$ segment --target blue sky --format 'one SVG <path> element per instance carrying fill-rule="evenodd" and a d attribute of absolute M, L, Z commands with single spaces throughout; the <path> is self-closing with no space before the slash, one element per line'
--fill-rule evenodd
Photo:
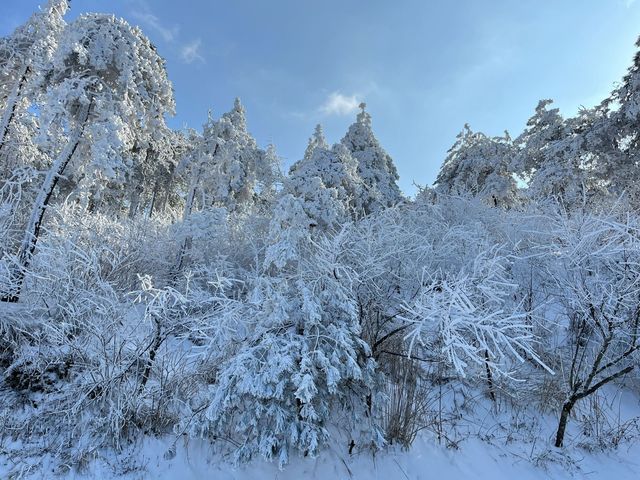
<path fill-rule="evenodd" d="M 260 144 L 274 143 L 286 166 L 301 157 L 315 123 L 323 123 L 329 142 L 339 141 L 355 116 L 355 105 L 366 100 L 377 136 L 398 165 L 403 191 L 414 193 L 413 183 L 432 183 L 442 161 L 464 123 L 494 136 L 508 129 L 513 136 L 519 134 L 540 98 L 553 98 L 564 114 L 574 114 L 580 105 L 590 107 L 606 96 L 625 72 L 636 49 L 634 43 L 640 32 L 640 1 L 630 0 L 320 0 L 312 1 L 296 0 L 73 0 L 69 19 L 88 11 L 113 13 L 141 26 L 167 60 L 169 75 L 175 86 L 178 113 L 169 123 L 176 128 L 185 125 L 200 129 L 209 108 L 217 116 L 231 108 L 234 97 L 240 96 L 247 109 L 249 128 Z M 3 0 L 0 9 L 0 35 L 8 34 L 45 0 Z"/>

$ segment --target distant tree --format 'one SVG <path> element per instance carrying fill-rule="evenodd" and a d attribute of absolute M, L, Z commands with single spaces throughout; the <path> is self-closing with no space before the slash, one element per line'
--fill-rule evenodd
<path fill-rule="evenodd" d="M 254 194 L 255 200 L 265 208 L 270 209 L 275 202 L 278 194 L 283 189 L 284 177 L 281 167 L 281 159 L 278 154 L 274 145 L 270 143 L 265 150 L 260 150 L 260 157 L 256 170 L 256 182 L 254 188 Z"/>
<path fill-rule="evenodd" d="M 285 183 L 285 191 L 301 199 L 305 209 L 316 224 L 325 229 L 345 220 L 356 218 L 363 210 L 364 206 L 360 203 L 364 186 L 363 182 L 358 173 L 358 162 L 343 144 L 337 144 L 330 148 L 326 143 L 318 125 L 314 134 L 310 139 L 304 158 L 293 165 L 290 170 L 288 179 Z"/>
<path fill-rule="evenodd" d="M 450 149 L 436 180 L 436 192 L 456 195 L 467 194 L 478 196 L 490 205 L 495 206 L 509 206 L 514 202 L 516 191 L 516 182 L 509 168 L 511 159 L 514 153 L 514 147 L 507 132 L 504 137 L 489 137 L 479 132 L 473 132 L 469 125 L 465 125 L 464 130 L 458 135 L 456 143 Z"/>
<path fill-rule="evenodd" d="M 279 167 L 279 160 L 273 147 L 266 151 L 258 148 L 256 141 L 247 129 L 245 111 L 239 99 L 236 99 L 232 110 L 215 119 L 210 114 L 204 125 L 201 138 L 193 152 L 188 158 L 185 168 L 191 178 L 188 197 L 193 199 L 189 210 L 197 206 L 201 209 L 211 207 L 222 207 L 231 212 L 247 209 L 254 205 L 262 194 L 269 196 L 281 181 L 281 173 Z"/>
<path fill-rule="evenodd" d="M 184 186 L 179 173 L 180 163 L 192 146 L 192 138 L 188 132 L 167 130 L 165 136 L 161 136 L 157 149 L 153 151 L 157 158 L 153 163 L 153 170 L 150 176 L 149 190 L 146 196 L 147 204 L 146 210 L 148 218 L 157 213 L 163 213 L 169 205 L 178 206 L 181 200 L 179 192 Z"/>
<path fill-rule="evenodd" d="M 211 129 L 203 132 L 203 140 L 213 148 L 211 164 L 212 169 L 209 173 L 208 181 L 204 184 L 205 192 L 208 196 L 207 200 L 211 205 L 224 206 L 231 210 L 242 204 L 246 204 L 252 200 L 255 166 L 258 160 L 259 152 L 255 139 L 248 133 L 246 123 L 245 110 L 238 98 L 236 98 L 233 109 L 225 114 L 213 124 Z"/>
<path fill-rule="evenodd" d="M 396 168 L 392 159 L 382 147 L 372 131 L 370 114 L 366 112 L 366 103 L 360 103 L 361 112 L 357 116 L 357 120 L 349 128 L 347 133 L 341 142 L 351 153 L 358 163 L 358 173 L 364 183 L 364 188 L 361 193 L 361 197 L 357 202 L 362 205 L 365 215 L 396 204 L 403 200 L 402 194 L 397 184 L 399 178 Z"/>
<path fill-rule="evenodd" d="M 147 133 L 146 138 L 141 138 L 130 153 L 130 167 L 127 171 L 121 194 L 126 198 L 119 200 L 119 204 L 128 203 L 128 218 L 134 218 L 138 213 L 147 209 L 147 215 L 151 217 L 154 208 L 162 210 L 164 205 L 163 201 L 171 188 L 174 178 L 174 172 L 178 162 L 179 148 L 177 143 L 181 140 L 179 134 L 171 130 L 164 124 L 164 120 L 159 118 Z"/>
<path fill-rule="evenodd" d="M 603 185 L 598 178 L 598 152 L 593 148 L 592 127 L 597 117 L 597 111 L 583 109 L 576 117 L 564 119 L 557 108 L 549 109 L 552 100 L 543 100 L 537 105 L 535 115 L 528 120 L 526 129 L 515 141 L 519 151 L 514 157 L 513 170 L 528 182 L 528 197 L 534 197 L 561 200 L 567 207 L 581 203 L 602 189 Z"/>
<path fill-rule="evenodd" d="M 322 126 L 319 123 L 315 128 L 314 134 L 310 137 L 304 156 L 304 160 L 309 160 L 313 154 L 316 148 L 321 148 L 328 149 L 330 148 L 325 138 Z"/>
<path fill-rule="evenodd" d="M 344 145 L 338 143 L 330 149 L 323 138 L 321 127 L 317 126 L 313 136 L 311 137 L 304 157 L 290 168 L 289 176 L 285 179 L 281 195 L 274 207 L 267 252 L 267 264 L 273 263 L 281 266 L 289 260 L 294 260 L 302 244 L 309 241 L 316 232 L 325 233 L 340 229 L 342 225 L 355 219 L 363 213 L 363 205 L 359 203 L 364 185 L 358 174 L 358 163 Z"/>

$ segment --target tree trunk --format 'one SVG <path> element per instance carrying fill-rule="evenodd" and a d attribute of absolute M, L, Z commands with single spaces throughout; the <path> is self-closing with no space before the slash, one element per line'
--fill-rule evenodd
<path fill-rule="evenodd" d="M 143 166 L 138 166 L 134 171 L 133 181 L 136 183 L 130 195 L 130 204 L 128 216 L 131 219 L 135 218 L 140 207 L 140 200 L 141 196 L 144 191 L 145 177 L 142 171 Z M 147 148 L 145 152 L 145 156 L 143 164 L 147 163 L 152 150 L 151 148 Z"/>
<path fill-rule="evenodd" d="M 192 240 L 190 235 L 184 239 L 184 240 L 180 248 L 176 264 L 176 269 L 175 276 L 177 277 L 182 268 L 184 262 L 184 258 L 187 252 L 191 247 Z M 185 205 L 185 208 L 183 214 L 183 221 L 187 219 L 191 213 L 195 198 L 196 188 L 197 183 L 194 182 L 190 189 Z"/>
<path fill-rule="evenodd" d="M 29 266 L 38 241 L 44 216 L 54 190 L 60 177 L 63 173 L 76 150 L 80 142 L 88 117 L 91 103 L 82 109 L 79 120 L 78 125 L 71 136 L 66 146 L 53 163 L 47 174 L 32 208 L 31 214 L 17 256 L 17 265 L 12 280 L 12 292 L 3 292 L 0 301 L 16 303 L 19 299 L 26 270 Z"/>
<path fill-rule="evenodd" d="M 27 81 L 27 78 L 30 72 L 30 67 L 28 66 L 24 68 L 24 69 L 20 79 L 13 89 L 7 100 L 7 104 L 0 123 L 0 151 L 5 144 L 9 130 L 17 109 L 17 105 L 21 97 L 22 90 Z"/>
<path fill-rule="evenodd" d="M 140 197 L 143 191 L 143 186 L 139 185 L 133 188 L 130 198 L 130 205 L 129 209 L 128 218 L 133 219 L 135 218 L 139 208 L 140 201 Z"/>
<path fill-rule="evenodd" d="M 189 193 L 186 200 L 183 215 L 183 222 L 191 215 L 195 201 L 195 197 L 202 172 L 203 166 L 200 165 L 196 176 L 192 180 L 190 187 Z M 175 277 L 177 277 L 182 268 L 186 253 L 190 250 L 192 242 L 191 236 L 187 236 L 183 242 L 179 251 L 176 266 Z"/>
<path fill-rule="evenodd" d="M 141 393 L 146 385 L 150 377 L 151 371 L 157 352 L 161 345 L 163 341 L 162 333 L 162 329 L 160 324 L 157 318 L 154 318 L 155 329 L 154 330 L 154 338 L 150 346 L 148 358 L 143 371 L 141 382 L 138 389 L 138 393 Z"/>
<path fill-rule="evenodd" d="M 576 400 L 574 397 L 570 397 L 564 404 L 562 410 L 558 427 L 556 435 L 555 446 L 559 448 L 563 446 L 564 437 L 567 423 L 572 410 L 575 404 Z"/>
<path fill-rule="evenodd" d="M 489 353 L 486 348 L 484 352 L 485 362 L 486 374 L 488 387 L 489 395 L 491 399 L 495 404 L 496 398 L 494 385 L 492 373 L 490 366 L 490 360 Z"/>
<path fill-rule="evenodd" d="M 150 203 L 148 214 L 148 218 L 151 219 L 156 205 L 157 198 L 160 188 L 160 181 L 161 180 L 157 179 L 154 186 Z"/>
<path fill-rule="evenodd" d="M 198 186 L 200 182 L 201 175 L 202 177 L 204 165 L 200 162 L 197 173 L 192 179 L 188 196 L 186 200 L 185 207 L 183 214 L 183 222 L 191 215 L 194 204 Z M 183 266 L 186 253 L 191 249 L 192 239 L 189 235 L 184 241 L 179 251 L 175 275 L 176 279 Z M 214 158 L 220 145 L 216 144 L 213 154 Z"/>

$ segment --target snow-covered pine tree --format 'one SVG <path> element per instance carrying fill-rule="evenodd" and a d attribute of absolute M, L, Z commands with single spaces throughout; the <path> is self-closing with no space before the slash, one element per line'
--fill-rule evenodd
<path fill-rule="evenodd" d="M 341 142 L 351 153 L 358 163 L 358 173 L 362 180 L 364 187 L 361 192 L 358 203 L 362 205 L 366 214 L 397 204 L 402 201 L 403 197 L 397 183 L 399 177 L 392 159 L 382 147 L 373 132 L 371 124 L 371 116 L 366 110 L 366 103 L 360 103 L 361 110 L 357 116 L 356 122 L 351 125 Z"/>
<path fill-rule="evenodd" d="M 134 28 L 124 21 L 108 15 L 88 14 L 79 17 L 64 30 L 50 70 L 47 74 L 46 99 L 41 112 L 41 128 L 64 132 L 65 144 L 56 154 L 50 165 L 31 210 L 30 216 L 17 257 L 18 268 L 13 291 L 1 295 L 6 300 L 17 301 L 23 282 L 25 270 L 29 265 L 39 237 L 45 213 L 59 179 L 73 160 L 76 175 L 84 176 L 90 186 L 101 187 L 100 182 L 122 178 L 122 173 L 129 167 L 122 162 L 123 152 L 130 151 L 142 132 L 160 116 L 173 112 L 174 105 L 172 85 L 167 78 L 163 59 L 157 53 L 155 48 L 138 28 Z M 88 157 L 76 158 L 75 153 L 81 146 Z"/>
<path fill-rule="evenodd" d="M 309 160 L 313 153 L 316 148 L 321 148 L 328 149 L 330 148 L 326 140 L 323 129 L 321 124 L 317 124 L 313 134 L 310 138 L 304 155 L 304 160 Z"/>
<path fill-rule="evenodd" d="M 510 137 L 506 131 L 504 137 L 489 137 L 482 133 L 472 131 L 469 125 L 465 125 L 463 131 L 458 135 L 455 143 L 450 149 L 436 180 L 436 192 L 441 193 L 459 195 L 468 194 L 480 197 L 491 206 L 509 206 L 514 202 L 516 191 L 516 183 L 509 169 L 510 160 L 514 150 Z"/>
<path fill-rule="evenodd" d="M 282 194 L 275 206 L 270 228 L 269 245 L 267 249 L 267 264 L 284 265 L 285 261 L 295 259 L 301 247 L 316 232 L 328 232 L 339 229 L 341 225 L 362 216 L 364 212 L 364 205 L 360 203 L 364 185 L 358 174 L 358 163 L 344 145 L 339 143 L 329 148 L 323 136 L 321 127 L 318 125 L 308 144 L 304 157 L 290 168 L 289 176 L 285 179 Z"/>
<path fill-rule="evenodd" d="M 276 188 L 281 179 L 279 160 L 273 148 L 267 151 L 258 148 L 256 141 L 247 129 L 245 109 L 237 97 L 232 110 L 224 114 L 217 120 L 210 114 L 204 125 L 201 139 L 188 160 L 184 168 L 190 178 L 188 197 L 193 199 L 188 209 L 198 208 L 202 209 L 210 207 L 226 208 L 230 212 L 240 211 L 251 207 L 259 198 L 261 193 Z"/>
<path fill-rule="evenodd" d="M 248 133 L 246 123 L 245 110 L 239 98 L 236 98 L 232 110 L 222 115 L 220 119 L 212 124 L 212 128 L 203 132 L 203 137 L 206 144 L 213 149 L 211 153 L 211 166 L 212 170 L 208 172 L 207 182 L 203 185 L 207 199 L 208 205 L 223 206 L 232 211 L 242 204 L 252 201 L 254 166 L 259 155 L 255 139 Z"/>
<path fill-rule="evenodd" d="M 590 196 L 600 190 L 603 185 L 598 178 L 597 152 L 594 147 L 595 139 L 592 135 L 592 127 L 598 116 L 595 110 L 582 109 L 576 117 L 564 119 L 557 108 L 549 108 L 552 100 L 541 100 L 538 105 L 534 114 L 527 123 L 527 128 L 514 142 L 518 148 L 517 153 L 513 158 L 513 170 L 528 182 L 527 194 L 531 198 L 560 200 L 566 206 L 583 203 Z"/>
<path fill-rule="evenodd" d="M 369 348 L 361 338 L 357 310 L 351 283 L 354 275 L 343 262 L 345 234 L 323 237 L 296 256 L 299 263 L 276 268 L 272 275 L 254 279 L 249 299 L 245 339 L 235 353 L 217 365 L 217 385 L 211 392 L 206 411 L 207 430 L 215 436 L 224 436 L 238 441 L 237 459 L 247 460 L 255 455 L 277 460 L 281 466 L 287 463 L 291 451 L 314 457 L 328 440 L 332 412 L 348 410 L 353 414 L 353 425 L 368 435 L 362 443 L 381 445 L 384 441 L 375 424 L 368 415 L 368 401 L 371 397 L 375 378 L 375 362 L 371 359 Z"/>
<path fill-rule="evenodd" d="M 269 209 L 272 208 L 280 191 L 283 189 L 284 177 L 281 166 L 281 159 L 278 154 L 274 145 L 270 143 L 265 150 L 260 150 L 260 158 L 256 167 L 256 183 L 254 187 L 255 192 L 254 195 L 256 202 L 263 208 Z"/>
<path fill-rule="evenodd" d="M 43 91 L 44 74 L 47 70 L 57 47 L 59 38 L 66 24 L 63 18 L 69 7 L 69 0 L 49 0 L 43 9 L 33 14 L 25 24 L 18 27 L 10 36 L 0 38 L 0 160 L 4 168 L 0 175 L 0 179 L 11 177 L 13 170 L 24 165 L 38 166 L 42 156 L 32 140 L 36 137 L 37 120 L 29 108 L 40 103 Z"/>
<path fill-rule="evenodd" d="M 637 51 L 633 61 L 622 81 L 607 99 L 597 108 L 598 114 L 593 122 L 588 138 L 590 149 L 595 150 L 599 153 L 598 171 L 600 180 L 606 183 L 610 192 L 616 196 L 626 190 L 635 206 L 640 205 L 640 189 L 638 181 L 640 162 L 640 37 L 636 42 Z"/>
<path fill-rule="evenodd" d="M 314 134 L 310 139 L 304 158 L 292 165 L 285 186 L 285 191 L 303 200 L 304 209 L 320 228 L 327 228 L 362 215 L 364 206 L 360 203 L 362 191 L 364 187 L 362 180 L 358 174 L 358 162 L 343 144 L 336 144 L 330 148 L 324 139 L 321 129 L 318 125 Z"/>
<path fill-rule="evenodd" d="M 247 129 L 245 109 L 237 97 L 232 110 L 224 114 L 217 121 L 208 123 L 203 133 L 203 138 L 206 149 L 206 154 L 210 155 L 210 166 L 202 186 L 208 206 L 226 207 L 230 211 L 240 209 L 253 203 L 258 181 L 258 173 L 269 169 L 262 168 L 261 162 L 266 159 L 264 153 L 259 149 L 255 140 Z"/>

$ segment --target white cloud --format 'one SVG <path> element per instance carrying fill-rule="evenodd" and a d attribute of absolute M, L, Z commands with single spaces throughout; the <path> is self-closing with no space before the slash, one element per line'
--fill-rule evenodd
<path fill-rule="evenodd" d="M 173 42 L 178 34 L 178 28 L 176 25 L 169 27 L 163 25 L 159 18 L 150 12 L 139 12 L 131 12 L 131 16 L 147 27 L 158 32 L 165 42 Z"/>
<path fill-rule="evenodd" d="M 131 16 L 143 24 L 144 26 L 156 31 L 161 36 L 165 42 L 172 42 L 175 40 L 179 30 L 177 26 L 168 27 L 161 22 L 159 18 L 150 12 L 141 12 L 135 11 L 131 12 Z"/>
<path fill-rule="evenodd" d="M 347 96 L 337 91 L 329 94 L 324 103 L 320 106 L 319 111 L 325 115 L 338 115 L 340 116 L 349 115 L 358 110 L 358 107 L 361 102 L 355 95 Z"/>
<path fill-rule="evenodd" d="M 184 62 L 190 64 L 196 61 L 205 62 L 205 60 L 200 51 L 201 43 L 202 45 L 201 39 L 197 39 L 193 41 L 184 45 L 181 49 L 180 56 Z"/>

